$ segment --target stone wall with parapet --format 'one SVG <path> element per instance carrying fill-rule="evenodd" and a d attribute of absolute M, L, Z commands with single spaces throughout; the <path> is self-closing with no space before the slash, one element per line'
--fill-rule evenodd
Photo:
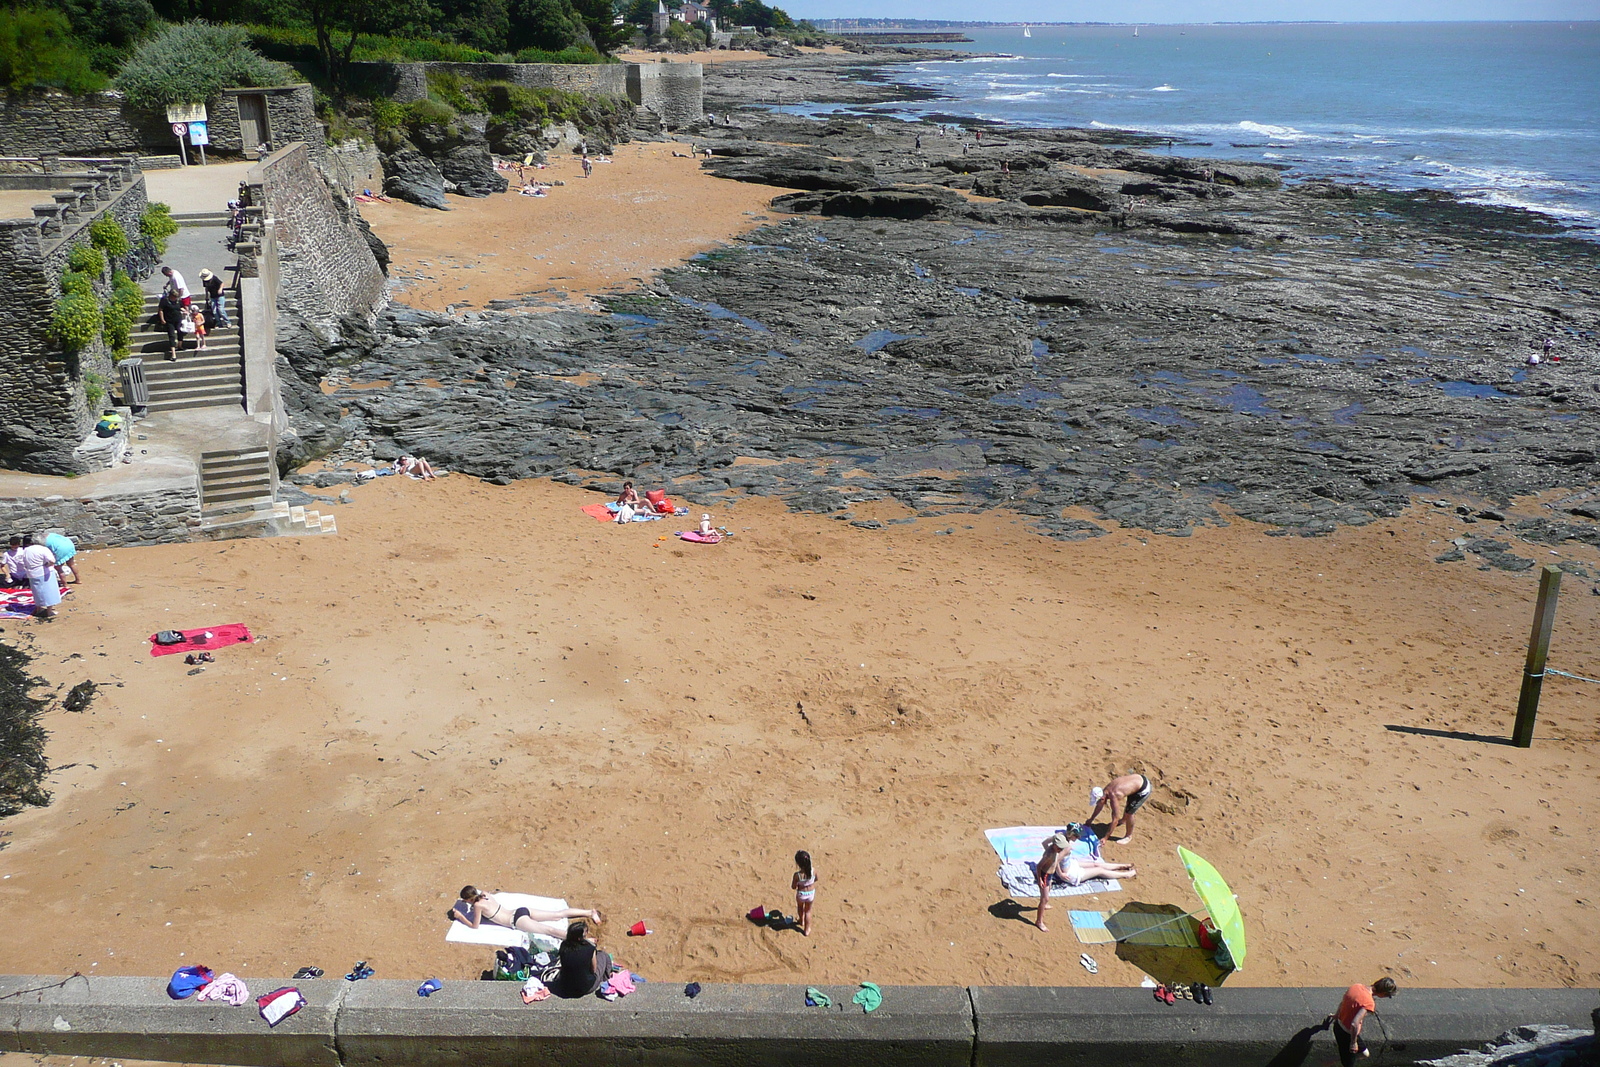
<path fill-rule="evenodd" d="M 597 64 L 517 64 L 422 62 L 402 63 L 354 63 L 357 73 L 399 103 L 415 102 L 427 96 L 427 75 L 430 71 L 451 73 L 477 79 L 503 81 L 532 88 L 551 88 L 625 98 L 656 113 L 670 129 L 700 121 L 704 114 L 703 67 L 697 63 Z"/>
<path fill-rule="evenodd" d="M 529 88 L 551 88 L 590 94 L 601 94 L 623 97 L 627 96 L 627 64 L 523 64 L 428 62 L 369 62 L 352 64 L 353 72 L 384 89 L 396 103 L 411 103 L 427 97 L 427 72 L 453 73 L 460 76 L 483 80 L 503 81 Z"/>
<path fill-rule="evenodd" d="M 247 225 L 246 241 L 239 246 L 241 278 L 260 276 L 259 220 L 271 219 L 275 228 L 279 275 L 277 307 L 325 326 L 352 312 L 368 316 L 383 302 L 385 279 L 371 248 L 356 222 L 354 204 L 340 192 L 337 200 L 304 142 L 297 142 L 276 151 L 248 173 L 244 185 L 246 211 L 256 222 Z"/>
<path fill-rule="evenodd" d="M 176 141 L 163 115 L 137 111 L 127 106 L 120 93 L 110 92 L 78 96 L 51 91 L 19 94 L 0 94 L 0 155 L 31 157 L 48 155 L 105 156 L 128 153 L 168 155 L 176 150 Z M 305 139 L 318 163 L 323 162 L 323 129 L 315 116 L 312 86 L 304 84 L 270 88 L 226 89 L 207 103 L 210 152 L 239 153 L 243 151 L 237 98 L 241 95 L 262 95 L 266 101 L 268 141 L 276 146 Z"/>
<path fill-rule="evenodd" d="M 703 66 L 698 63 L 670 63 L 628 64 L 628 98 L 633 102 L 655 113 L 667 128 L 672 129 L 695 124 L 704 118 L 704 93 Z"/>
<path fill-rule="evenodd" d="M 86 474 L 92 467 L 76 449 L 96 420 L 85 395 L 85 375 L 93 372 L 109 383 L 112 376 L 112 356 L 101 340 L 76 353 L 65 352 L 48 334 L 68 255 L 75 246 L 88 243 L 88 224 L 107 213 L 135 235 L 146 204 L 145 180 L 135 158 L 109 161 L 78 171 L 46 175 L 31 217 L 0 221 L 0 466 L 41 474 Z M 110 271 L 96 281 L 96 294 L 103 303 L 109 292 Z M 58 188 L 67 177 L 70 188 Z"/>
<path fill-rule="evenodd" d="M 61 495 L 0 498 L 0 530 L 16 533 L 50 530 L 62 530 L 81 548 L 104 548 L 187 542 L 193 539 L 201 521 L 198 483 L 187 486 L 78 498 Z"/>

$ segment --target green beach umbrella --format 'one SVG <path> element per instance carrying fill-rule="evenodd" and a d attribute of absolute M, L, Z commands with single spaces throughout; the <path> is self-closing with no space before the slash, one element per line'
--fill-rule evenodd
<path fill-rule="evenodd" d="M 1236 969 L 1242 969 L 1246 953 L 1246 940 L 1242 918 L 1236 899 L 1227 883 L 1210 863 L 1198 855 L 1180 846 L 1177 851 L 1196 892 L 1208 911 L 1212 922 L 1218 930 Z"/>

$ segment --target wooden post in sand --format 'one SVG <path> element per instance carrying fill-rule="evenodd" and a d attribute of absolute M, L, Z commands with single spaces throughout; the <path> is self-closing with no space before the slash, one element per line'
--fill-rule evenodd
<path fill-rule="evenodd" d="M 1516 747 L 1531 748 L 1535 722 L 1555 616 L 1561 575 L 1561 569 L 1552 565 L 1545 565 L 1542 569 L 1538 598 L 1512 739 Z"/>

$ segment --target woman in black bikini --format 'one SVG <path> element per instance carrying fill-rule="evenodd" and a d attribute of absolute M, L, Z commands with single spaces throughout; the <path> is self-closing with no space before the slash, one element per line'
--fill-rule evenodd
<path fill-rule="evenodd" d="M 599 911 L 581 909 L 535 910 L 524 907 L 513 908 L 499 901 L 494 894 L 483 892 L 470 885 L 461 889 L 461 900 L 470 906 L 465 915 L 454 906 L 446 913 L 452 921 L 461 921 L 474 930 L 485 922 L 558 939 L 564 937 L 568 931 L 567 920 L 582 918 L 598 923 L 602 920 Z"/>

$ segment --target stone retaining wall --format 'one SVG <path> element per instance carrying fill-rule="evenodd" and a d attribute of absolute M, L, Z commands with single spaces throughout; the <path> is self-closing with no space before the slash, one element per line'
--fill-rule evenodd
<path fill-rule="evenodd" d="M 309 1005 L 271 1030 L 250 1006 L 170 1001 L 163 978 L 47 978 L 0 976 L 0 1051 L 277 1067 L 522 1067 L 529 1064 L 692 1064 L 948 1065 L 952 1067 L 1080 1067 L 1245 1067 L 1330 1061 L 1335 1055 L 1330 1035 L 1306 1031 L 1338 1003 L 1343 989 L 1249 988 L 1218 990 L 1214 1006 L 1158 1004 L 1144 989 L 917 986 L 884 987 L 882 1007 L 868 1016 L 851 1003 L 854 987 L 821 985 L 834 1001 L 831 1009 L 805 1007 L 803 986 L 708 985 L 691 1001 L 676 982 L 647 983 L 618 1004 L 587 998 L 522 1005 L 517 983 L 450 982 L 427 1000 L 416 996 L 416 980 L 306 981 L 298 984 Z M 1381 1060 L 1388 1067 L 1451 1054 L 1528 1022 L 1554 1023 L 1587 1029 L 1600 992 L 1592 989 L 1404 990 L 1381 1010 L 1388 1037 Z M 296 982 L 247 976 L 253 994 Z"/>
<path fill-rule="evenodd" d="M 145 181 L 135 158 L 72 173 L 43 176 L 38 205 L 27 218 L 0 220 L 0 466 L 44 474 L 82 474 L 91 468 L 74 452 L 96 420 L 86 403 L 84 374 L 97 373 L 108 384 L 112 379 L 111 355 L 100 340 L 76 353 L 66 353 L 48 334 L 61 276 L 72 248 L 88 242 L 87 227 L 96 218 L 109 213 L 132 234 L 138 234 L 138 220 L 146 206 Z M 97 283 L 102 303 L 109 288 L 109 272 Z"/>
<path fill-rule="evenodd" d="M 131 110 L 118 92 L 107 92 L 79 96 L 51 91 L 0 95 L 0 155 L 32 157 L 46 155 L 88 156 L 154 152 L 164 155 L 175 153 L 177 141 L 163 115 Z M 265 97 L 268 139 L 276 146 L 303 139 L 313 146 L 313 157 L 322 162 L 323 130 L 314 113 L 312 86 L 304 84 L 269 88 L 227 89 L 207 103 L 210 152 L 242 153 L 237 97 L 252 94 Z"/>
<path fill-rule="evenodd" d="M 124 547 L 190 541 L 200 522 L 198 482 L 189 486 L 78 498 L 59 495 L 0 498 L 0 529 L 10 534 L 47 530 L 63 530 L 82 548 Z"/>
<path fill-rule="evenodd" d="M 368 316 L 383 300 L 385 279 L 368 243 L 355 224 L 353 203 L 342 196 L 337 202 L 303 141 L 278 150 L 248 173 L 245 183 L 245 207 L 257 219 L 272 218 L 275 228 L 279 278 L 276 306 L 320 324 L 330 324 L 350 312 Z M 241 277 L 260 277 L 259 245 L 253 241 L 240 247 Z"/>
<path fill-rule="evenodd" d="M 670 129 L 700 121 L 704 117 L 703 66 L 697 63 L 597 64 L 513 64 L 432 62 L 388 63 L 372 62 L 351 65 L 360 75 L 400 104 L 414 102 L 427 97 L 427 75 L 429 71 L 447 72 L 476 79 L 503 81 L 532 88 L 550 88 L 625 98 L 654 112 Z"/>

